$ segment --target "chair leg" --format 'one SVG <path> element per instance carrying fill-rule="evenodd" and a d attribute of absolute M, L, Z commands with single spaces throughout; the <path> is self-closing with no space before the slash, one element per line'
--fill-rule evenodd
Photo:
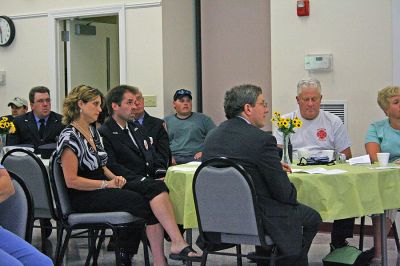
<path fill-rule="evenodd" d="M 208 251 L 205 249 L 203 252 L 202 260 L 201 262 L 201 266 L 206 266 L 207 259 L 208 255 Z"/>
<path fill-rule="evenodd" d="M 86 259 L 85 266 L 89 266 L 90 265 L 90 261 L 93 255 L 94 258 L 94 255 L 96 247 L 96 242 L 98 231 L 99 230 L 89 230 L 88 233 L 88 254 Z"/>
<path fill-rule="evenodd" d="M 236 245 L 237 259 L 237 264 L 238 266 L 242 266 L 242 258 L 241 245 Z"/>
<path fill-rule="evenodd" d="M 63 233 L 64 229 L 60 226 L 58 230 L 57 231 L 57 237 L 56 248 L 54 258 L 54 262 L 57 266 L 58 264 L 57 263 L 59 259 L 61 247 L 62 242 L 63 238 Z"/>
<path fill-rule="evenodd" d="M 113 234 L 113 236 L 115 240 L 115 254 L 116 262 L 116 266 L 120 266 L 121 264 L 120 249 L 119 240 L 119 236 L 118 229 L 112 228 Z"/>
<path fill-rule="evenodd" d="M 146 235 L 145 228 L 143 228 L 142 233 L 142 240 L 144 256 L 145 266 L 150 266 L 149 254 L 148 247 L 148 240 Z"/>
<path fill-rule="evenodd" d="M 365 221 L 365 216 L 364 216 L 362 217 L 361 218 L 360 225 L 359 242 L 359 248 L 362 252 L 363 248 L 363 241 L 364 237 Z"/>
<path fill-rule="evenodd" d="M 107 230 L 103 229 L 102 229 L 100 233 L 100 234 L 97 245 L 95 252 L 93 256 L 93 265 L 97 265 L 97 262 L 99 255 L 101 247 L 105 239 L 105 231 Z"/>
<path fill-rule="evenodd" d="M 277 248 L 274 246 L 271 253 L 269 266 L 275 266 L 276 262 Z"/>
<path fill-rule="evenodd" d="M 41 233 L 41 249 L 44 254 L 45 252 L 45 236 L 46 232 L 44 227 L 41 223 L 40 229 Z M 39 222 L 42 223 L 42 221 Z"/>
<path fill-rule="evenodd" d="M 400 246 L 399 237 L 397 229 L 396 222 L 392 222 L 394 223 L 392 224 L 394 236 L 397 250 L 398 253 L 400 253 Z"/>
<path fill-rule="evenodd" d="M 72 230 L 68 228 L 67 230 L 66 228 L 66 234 L 63 245 L 62 245 L 59 256 L 58 257 L 56 263 L 56 265 L 61 265 L 63 260 L 64 255 L 68 246 L 69 239 L 71 235 Z"/>

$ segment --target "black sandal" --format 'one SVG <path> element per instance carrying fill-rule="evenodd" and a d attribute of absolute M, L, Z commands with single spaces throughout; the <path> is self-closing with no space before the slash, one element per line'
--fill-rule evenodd
<path fill-rule="evenodd" d="M 179 254 L 170 253 L 169 258 L 173 260 L 188 261 L 197 262 L 201 262 L 202 258 L 203 257 L 193 256 L 189 256 L 189 254 L 190 252 L 197 253 L 191 246 L 187 246 L 181 250 Z"/>

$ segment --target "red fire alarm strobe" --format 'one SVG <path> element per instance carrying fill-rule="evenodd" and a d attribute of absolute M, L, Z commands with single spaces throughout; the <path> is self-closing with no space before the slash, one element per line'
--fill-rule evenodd
<path fill-rule="evenodd" d="M 301 0 L 297 1 L 297 15 L 300 16 L 309 16 L 309 0 Z"/>

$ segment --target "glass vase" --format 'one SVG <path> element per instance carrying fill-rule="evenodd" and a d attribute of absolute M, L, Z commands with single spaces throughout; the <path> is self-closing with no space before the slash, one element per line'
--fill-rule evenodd
<path fill-rule="evenodd" d="M 3 147 L 6 146 L 6 139 L 7 135 L 5 134 L 0 134 L 0 157 L 2 158 L 4 154 L 3 151 Z"/>
<path fill-rule="evenodd" d="M 288 164 L 290 167 L 291 163 L 290 157 L 289 153 L 289 150 L 290 134 L 284 134 L 283 136 L 282 159 L 281 161 L 284 163 Z"/>

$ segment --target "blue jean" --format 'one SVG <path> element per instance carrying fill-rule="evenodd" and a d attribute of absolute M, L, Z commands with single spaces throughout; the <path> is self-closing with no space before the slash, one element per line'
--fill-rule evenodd
<path fill-rule="evenodd" d="M 1 227 L 0 228 L 0 261 L 2 266 L 19 266 L 17 265 L 41 266 L 54 265 L 51 259 L 40 252 L 34 247 L 16 235 Z"/>

